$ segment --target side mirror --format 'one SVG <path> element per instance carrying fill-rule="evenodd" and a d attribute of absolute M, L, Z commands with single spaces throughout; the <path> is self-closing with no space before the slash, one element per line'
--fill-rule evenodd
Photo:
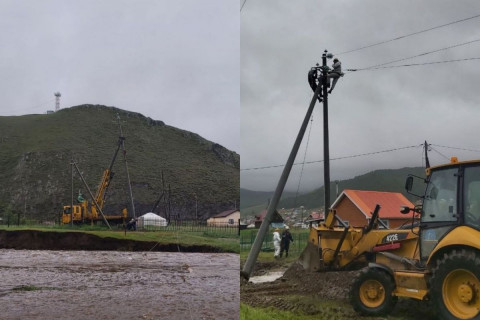
<path fill-rule="evenodd" d="M 400 213 L 404 214 L 408 214 L 409 213 L 411 209 L 407 206 L 401 206 L 401 208 Z"/>
<path fill-rule="evenodd" d="M 406 180 L 405 185 L 406 192 L 417 197 L 422 198 L 424 197 L 421 195 L 419 195 L 411 191 L 414 189 L 413 183 L 414 185 L 414 178 L 419 179 L 425 183 L 427 182 L 425 178 L 424 178 L 409 174 Z M 417 185 L 416 187 L 418 187 Z"/>
<path fill-rule="evenodd" d="M 408 176 L 406 180 L 405 187 L 405 188 L 409 193 L 412 189 L 413 183 L 413 176 Z"/>

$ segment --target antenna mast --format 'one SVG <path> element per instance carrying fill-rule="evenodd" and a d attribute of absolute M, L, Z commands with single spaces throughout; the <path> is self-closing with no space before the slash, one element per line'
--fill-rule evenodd
<path fill-rule="evenodd" d="M 60 92 L 56 92 L 55 94 L 54 92 L 55 100 L 55 112 L 59 111 L 60 107 L 60 100 L 61 94 Z"/>

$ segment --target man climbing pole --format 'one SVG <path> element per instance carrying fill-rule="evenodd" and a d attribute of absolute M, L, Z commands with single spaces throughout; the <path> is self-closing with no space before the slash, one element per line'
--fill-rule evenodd
<path fill-rule="evenodd" d="M 341 62 L 337 59 L 339 58 L 335 58 L 333 61 L 332 70 L 328 72 L 327 78 L 327 82 L 330 86 L 330 79 L 333 79 L 330 90 L 328 91 L 329 95 L 333 90 L 339 78 L 343 76 L 344 74 L 342 71 L 341 66 Z"/>
<path fill-rule="evenodd" d="M 327 76 L 327 86 L 332 88 L 327 92 L 331 94 L 339 78 L 343 76 L 344 74 L 341 67 L 341 63 L 337 57 L 333 61 L 332 70 L 329 70 Z M 310 86 L 315 93 L 318 85 L 322 85 L 321 77 L 322 75 L 321 68 L 317 62 L 316 67 L 311 68 L 308 74 L 308 81 Z M 320 90 L 319 98 L 317 96 L 319 102 L 323 102 L 323 98 L 322 94 L 323 90 Z M 331 79 L 333 80 L 330 86 Z M 329 68 L 325 66 L 327 69 Z"/>
<path fill-rule="evenodd" d="M 316 66 L 316 67 L 311 68 L 311 69 L 308 74 L 308 81 L 311 88 L 315 93 L 316 90 L 318 85 L 321 85 L 321 81 L 320 83 L 319 78 L 321 74 L 319 71 L 320 68 L 318 62 Z M 319 102 L 322 102 L 322 92 L 320 89 L 320 93 L 318 97 L 317 98 Z"/>

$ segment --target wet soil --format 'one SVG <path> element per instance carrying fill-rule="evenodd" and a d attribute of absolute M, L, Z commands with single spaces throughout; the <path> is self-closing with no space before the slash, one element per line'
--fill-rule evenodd
<path fill-rule="evenodd" d="M 81 232 L 56 232 L 29 230 L 18 230 L 14 231 L 0 230 L 0 249 L 18 249 L 41 250 L 90 250 L 95 251 L 99 250 L 130 251 L 190 252 L 207 253 L 225 252 L 222 249 L 210 246 L 202 245 L 191 245 L 187 246 L 174 243 L 170 244 L 162 244 L 155 242 L 141 241 L 137 241 L 126 239 L 119 239 L 108 237 L 99 237 L 95 235 Z"/>
<path fill-rule="evenodd" d="M 266 308 L 271 307 L 281 310 L 310 315 L 318 315 L 319 319 L 355 319 L 360 317 L 352 308 L 348 299 L 350 288 L 359 271 L 306 272 L 300 264 L 296 262 L 286 265 L 281 262 L 258 263 L 254 269 L 253 276 L 263 275 L 270 270 L 287 269 L 282 277 L 272 282 L 254 284 L 250 282 L 242 281 L 240 287 L 241 302 L 254 307 Z M 418 319 L 431 320 L 435 319 L 428 303 L 410 299 L 400 299 L 391 315 L 397 319 Z M 361 317 L 363 319 L 384 319 L 380 318 Z"/>

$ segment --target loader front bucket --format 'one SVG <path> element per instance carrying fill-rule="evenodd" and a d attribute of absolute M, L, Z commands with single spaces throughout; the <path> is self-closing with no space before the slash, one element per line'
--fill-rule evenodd
<path fill-rule="evenodd" d="M 320 250 L 315 244 L 308 242 L 306 247 L 300 256 L 298 261 L 302 265 L 305 271 L 312 272 L 324 271 L 324 266 L 322 258 L 321 260 Z"/>

